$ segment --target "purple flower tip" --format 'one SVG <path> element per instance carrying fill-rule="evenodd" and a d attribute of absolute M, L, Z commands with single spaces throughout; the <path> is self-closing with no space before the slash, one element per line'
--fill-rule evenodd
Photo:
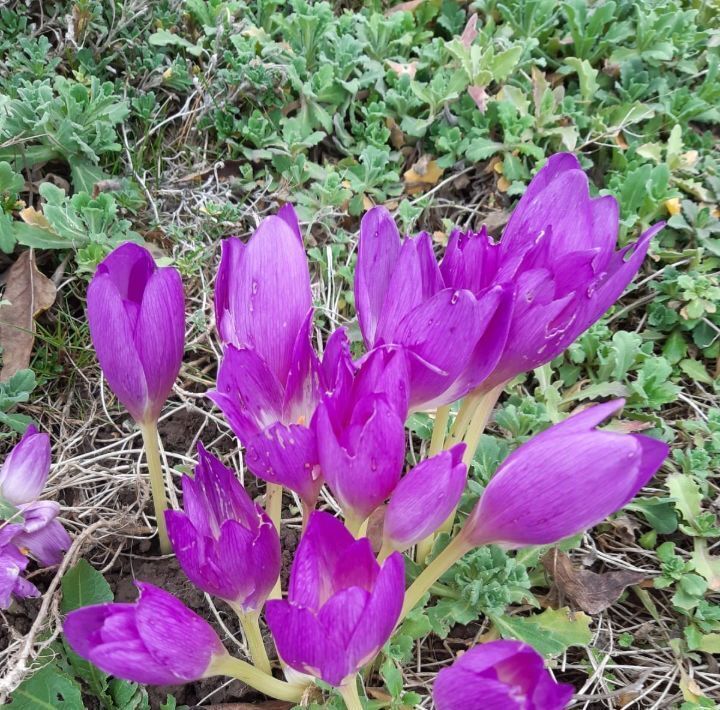
<path fill-rule="evenodd" d="M 163 685 L 185 683 L 212 675 L 211 665 L 214 658 L 227 653 L 216 633 L 206 621 L 191 611 L 176 598 L 151 584 L 136 582 L 141 597 L 134 603 L 108 603 L 81 608 L 69 613 L 64 623 L 65 637 L 73 650 L 105 672 L 124 679 L 144 684 Z"/>
<path fill-rule="evenodd" d="M 575 692 L 571 685 L 557 683 L 546 669 L 542 657 L 532 647 L 513 640 L 498 640 L 474 647 L 460 656 L 451 666 L 439 671 L 433 689 L 433 696 L 437 710 L 457 710 L 461 708 L 496 708 L 504 710 L 564 710 Z"/>
<path fill-rule="evenodd" d="M 89 329 L 99 362 L 110 387 L 137 422 L 156 421 L 179 372 L 184 350 L 184 294 L 179 273 L 173 267 L 158 268 L 148 250 L 134 243 L 125 243 L 114 250 L 98 267 L 87 291 Z"/>

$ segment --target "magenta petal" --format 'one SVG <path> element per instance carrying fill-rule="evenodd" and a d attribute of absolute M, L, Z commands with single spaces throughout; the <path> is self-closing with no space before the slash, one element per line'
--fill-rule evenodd
<path fill-rule="evenodd" d="M 354 545 L 356 541 L 341 521 L 322 511 L 314 511 L 311 516 L 305 533 L 300 542 L 293 561 L 288 596 L 290 602 L 318 611 L 331 595 L 334 580 L 335 568 L 348 549 Z"/>
<path fill-rule="evenodd" d="M 211 626 L 203 619 L 189 609 L 175 597 L 148 583 L 135 582 L 141 593 L 136 606 L 135 616 L 138 633 L 141 640 L 154 660 L 165 665 L 178 681 L 186 682 L 204 677 L 214 656 L 226 653 L 219 638 Z"/>
<path fill-rule="evenodd" d="M 266 620 L 274 638 L 279 655 L 284 662 L 295 670 L 318 677 L 332 685 L 338 686 L 355 670 L 349 667 L 344 649 L 332 639 L 311 611 L 283 600 L 272 600 L 267 602 L 265 610 Z"/>
<path fill-rule="evenodd" d="M 321 381 L 321 365 L 311 343 L 311 333 L 313 318 L 313 313 L 310 309 L 298 334 L 293 350 L 292 362 L 285 385 L 283 405 L 283 421 L 309 424 L 316 405 L 322 395 L 323 389 Z"/>
<path fill-rule="evenodd" d="M 365 342 L 372 347 L 376 341 L 376 332 L 392 276 L 396 267 L 401 245 L 400 236 L 394 221 L 388 211 L 382 207 L 376 207 L 366 212 L 361 223 L 357 265 L 355 277 L 355 296 L 359 322 Z"/>
<path fill-rule="evenodd" d="M 286 426 L 278 423 L 269 427 L 259 434 L 251 438 L 247 443 L 246 463 L 252 473 L 265 481 L 282 485 L 295 492 L 308 506 L 313 507 L 322 484 L 322 478 L 317 468 L 318 458 L 314 432 L 305 426 L 297 425 Z"/>
<path fill-rule="evenodd" d="M 470 291 L 444 289 L 416 308 L 403 319 L 395 334 L 395 342 L 407 348 L 415 357 L 410 359 L 411 384 L 411 408 L 421 408 L 424 403 L 433 400 L 446 390 L 464 369 L 486 324 L 476 317 L 478 313 L 478 302 Z"/>
<path fill-rule="evenodd" d="M 126 641 L 131 640 L 139 641 L 134 618 L 134 604 L 106 603 L 79 608 L 69 613 L 63 624 L 63 632 L 66 640 L 77 654 L 87 659 L 94 648 L 103 642 L 102 630 L 106 623 L 114 616 L 118 621 L 117 627 L 122 627 L 116 638 Z"/>
<path fill-rule="evenodd" d="M 331 334 L 326 343 L 321 365 L 322 379 L 326 391 L 332 392 L 340 388 L 349 387 L 356 370 L 350 349 L 350 345 L 345 328 L 339 328 Z"/>
<path fill-rule="evenodd" d="M 149 400 L 147 384 L 142 364 L 134 342 L 134 329 L 126 312 L 122 296 L 118 291 L 110 276 L 99 269 L 88 287 L 87 300 L 88 322 L 91 336 L 98 360 L 111 389 L 136 421 L 144 421 Z"/>
<path fill-rule="evenodd" d="M 330 639 L 342 647 L 347 648 L 358 625 L 367 621 L 366 612 L 366 606 L 370 597 L 369 591 L 356 586 L 340 591 L 333 595 L 323 606 L 317 615 L 318 622 L 325 628 Z"/>
<path fill-rule="evenodd" d="M 97 274 L 107 274 L 111 280 L 122 299 L 133 302 L 139 305 L 142 300 L 144 290 L 148 280 L 156 268 L 154 260 L 150 252 L 144 247 L 132 242 L 126 242 L 113 250 L 101 263 L 97 269 Z"/>
<path fill-rule="evenodd" d="M 222 241 L 221 246 L 221 258 L 215 282 L 214 299 L 216 326 L 223 344 L 235 343 L 239 342 L 235 329 L 235 325 L 230 310 L 230 298 L 231 290 L 234 286 L 235 275 L 239 270 L 239 266 L 244 254 L 245 246 L 237 237 L 231 237 Z"/>
<path fill-rule="evenodd" d="M 113 676 L 146 685 L 163 685 L 183 683 L 188 682 L 187 677 L 175 675 L 172 670 L 148 655 L 145 646 L 139 641 L 132 642 L 122 641 L 120 642 L 108 642 L 94 648 L 89 655 L 89 660 L 100 669 Z"/>
<path fill-rule="evenodd" d="M 19 526 L 11 525 L 5 525 L 0 531 L 0 609 L 6 609 L 10 606 L 13 596 L 20 598 L 39 596 L 39 592 L 34 585 L 21 577 L 22 572 L 27 568 L 28 558 L 20 552 L 15 544 L 10 541 L 13 535 L 19 530 Z"/>
<path fill-rule="evenodd" d="M 285 384 L 292 362 L 292 355 L 297 335 L 312 305 L 308 265 L 302 244 L 286 221 L 275 215 L 264 220 L 248 243 L 237 266 L 237 273 L 230 275 L 228 306 L 229 316 L 232 320 L 235 336 L 234 345 L 254 350 L 266 363 L 278 382 Z"/>
<path fill-rule="evenodd" d="M 542 657 L 531 647 L 514 640 L 498 640 L 473 647 L 462 655 L 449 667 L 439 671 L 433 690 L 433 699 L 438 710 L 453 710 L 457 708 L 486 707 L 495 710 L 563 710 L 573 694 L 573 687 L 556 683 L 545 668 Z"/>
<path fill-rule="evenodd" d="M 352 513 L 358 519 L 364 520 L 388 497 L 399 481 L 404 463 L 405 433 L 403 421 L 384 398 L 374 396 L 371 403 L 367 398 L 361 404 L 369 408 L 369 414 L 356 433 L 357 440 L 352 449 L 347 448 L 338 438 L 331 422 L 328 408 L 323 404 L 317 409 L 315 420 L 319 462 L 324 478 L 346 514 Z"/>
<path fill-rule="evenodd" d="M 353 665 L 358 668 L 370 661 L 391 636 L 401 612 L 405 591 L 404 558 L 396 551 L 386 559 L 378 576 L 364 612 L 363 619 L 357 626 L 348 649 Z"/>
<path fill-rule="evenodd" d="M 303 243 L 302 234 L 300 228 L 299 221 L 295 210 L 292 204 L 288 203 L 279 208 L 276 216 L 283 220 L 291 229 L 302 246 Z"/>
<path fill-rule="evenodd" d="M 242 349 L 229 345 L 225 349 L 218 373 L 216 390 L 208 392 L 208 396 L 222 411 L 231 427 L 241 442 L 245 444 L 265 428 L 280 420 L 282 416 L 283 388 L 260 356 L 252 350 Z"/>
<path fill-rule="evenodd" d="M 137 352 L 145 373 L 149 402 L 148 416 L 153 420 L 157 419 L 164 404 L 171 392 L 182 362 L 184 351 L 184 337 L 185 317 L 183 287 L 179 273 L 173 268 L 159 268 L 148 280 L 143 297 L 135 333 Z"/>
<path fill-rule="evenodd" d="M 600 415 L 607 416 L 617 404 L 604 406 L 598 414 L 582 413 L 580 425 L 572 417 L 535 437 L 520 447 L 505 460 L 491 480 L 468 520 L 464 533 L 474 544 L 498 543 L 510 547 L 552 543 L 593 526 L 626 504 L 658 469 L 667 451 L 666 445 L 633 435 L 624 435 L 591 429 L 582 431 Z"/>
<path fill-rule="evenodd" d="M 42 565 L 53 565 L 61 562 L 65 552 L 71 547 L 71 539 L 59 520 L 52 520 L 32 532 L 18 534 L 13 541 L 21 548 L 25 548 Z"/>
<path fill-rule="evenodd" d="M 396 550 L 403 551 L 426 537 L 440 526 L 457 506 L 465 486 L 467 470 L 462 461 L 465 445 L 459 444 L 450 449 L 423 461 L 406 474 L 396 488 L 391 497 L 385 513 L 383 532 L 385 538 Z"/>
<path fill-rule="evenodd" d="M 6 457 L 0 472 L 0 495 L 11 504 L 18 505 L 34 501 L 42 492 L 48 477 L 50 466 L 50 443 L 49 436 L 44 433 L 38 433 L 35 427 L 30 425 L 23 436 Z"/>

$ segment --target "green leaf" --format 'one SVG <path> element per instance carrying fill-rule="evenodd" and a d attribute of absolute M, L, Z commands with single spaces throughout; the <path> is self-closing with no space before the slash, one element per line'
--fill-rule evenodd
<path fill-rule="evenodd" d="M 593 68 L 588 60 L 584 60 L 574 57 L 570 57 L 565 59 L 565 63 L 577 73 L 579 79 L 581 94 L 584 99 L 589 101 L 593 98 L 598 88 L 597 79 L 600 70 Z"/>
<path fill-rule="evenodd" d="M 697 382 L 702 382 L 706 384 L 713 384 L 714 380 L 709 374 L 703 364 L 696 360 L 687 358 L 681 361 L 679 365 L 683 372 Z"/>
<path fill-rule="evenodd" d="M 8 707 L 14 710 L 85 710 L 79 685 L 71 678 L 62 672 L 53 662 L 33 674 L 18 687 L 12 694 L 12 700 Z"/>
<path fill-rule="evenodd" d="M 679 473 L 674 473 L 667 477 L 666 484 L 675 503 L 676 507 L 680 512 L 687 523 L 693 525 L 702 512 L 702 504 L 703 496 L 697 483 L 690 476 Z"/>
<path fill-rule="evenodd" d="M 502 81 L 510 74 L 518 62 L 523 52 L 523 47 L 519 44 L 495 55 L 490 63 L 490 70 L 495 81 Z"/>
<path fill-rule="evenodd" d="M 61 583 L 63 595 L 60 607 L 62 612 L 67 613 L 85 606 L 113 601 L 113 594 L 109 585 L 100 572 L 96 571 L 86 560 L 82 559 L 63 576 Z"/>
<path fill-rule="evenodd" d="M 540 653 L 546 657 L 559 655 L 572 646 L 586 646 L 591 641 L 590 617 L 582 612 L 572 613 L 569 608 L 565 607 L 557 610 L 547 609 L 541 613 L 527 617 L 505 615 L 491 618 L 504 638 L 513 638 L 527 643 Z"/>

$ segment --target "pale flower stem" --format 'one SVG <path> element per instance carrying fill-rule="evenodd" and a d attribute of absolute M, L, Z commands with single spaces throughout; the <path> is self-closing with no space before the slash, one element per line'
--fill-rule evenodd
<path fill-rule="evenodd" d="M 235 610 L 244 632 L 248 647 L 250 657 L 254 666 L 264 673 L 272 675 L 271 666 L 264 644 L 259 624 L 259 612 L 245 612 L 239 607 L 233 607 Z"/>
<path fill-rule="evenodd" d="M 425 568 L 406 591 L 403 606 L 398 625 L 405 617 L 417 604 L 422 597 L 443 574 L 472 547 L 464 538 L 462 533 L 448 543 L 447 547 Z"/>
<path fill-rule="evenodd" d="M 206 677 L 221 675 L 232 677 L 240 680 L 249 686 L 268 696 L 276 699 L 294 703 L 298 703 L 302 698 L 307 686 L 292 684 L 275 678 L 243 660 L 226 655 L 214 658 L 206 673 Z"/>
<path fill-rule="evenodd" d="M 463 458 L 463 462 L 469 469 L 476 453 L 477 447 L 497 401 L 504 388 L 505 383 L 503 383 L 483 394 L 477 402 L 476 408 L 464 437 L 466 448 Z M 453 511 L 439 529 L 439 533 L 451 533 L 457 511 Z"/>
<path fill-rule="evenodd" d="M 478 392 L 474 391 L 465 396 L 461 404 L 452 426 L 445 441 L 444 448 L 448 449 L 462 440 L 472 417 L 479 403 L 481 396 Z"/>
<path fill-rule="evenodd" d="M 282 496 L 283 490 L 282 485 L 267 482 L 266 488 L 265 507 L 267 513 L 280 535 L 281 529 Z M 279 577 L 269 596 L 268 599 L 278 599 L 282 597 L 281 581 Z"/>
<path fill-rule="evenodd" d="M 381 564 L 394 552 L 394 548 L 390 545 L 384 540 L 381 548 L 377 556 L 377 561 Z"/>
<path fill-rule="evenodd" d="M 441 451 L 445 442 L 445 438 L 450 411 L 450 405 L 438 407 L 436 411 L 430 446 L 428 454 L 428 458 L 435 456 Z M 424 564 L 426 559 L 432 550 L 435 537 L 433 532 L 417 544 L 415 552 L 415 561 L 419 564 Z"/>
<path fill-rule="evenodd" d="M 352 515 L 348 513 L 345 517 L 345 525 L 346 527 L 356 539 L 359 537 L 365 520 Z"/>
<path fill-rule="evenodd" d="M 164 477 L 158 442 L 157 422 L 148 422 L 140 425 L 144 444 L 156 520 L 161 553 L 169 555 L 172 551 L 168 535 L 165 518 L 165 512 L 167 508 L 167 500 Z"/>
<path fill-rule="evenodd" d="M 338 690 L 345 703 L 347 710 L 363 710 L 363 707 L 360 698 L 357 685 L 357 676 L 353 676 L 347 683 L 339 687 Z"/>

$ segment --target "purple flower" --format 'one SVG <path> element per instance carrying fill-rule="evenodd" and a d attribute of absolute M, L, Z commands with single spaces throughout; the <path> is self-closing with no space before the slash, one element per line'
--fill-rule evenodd
<path fill-rule="evenodd" d="M 323 393 L 333 389 L 337 382 L 352 375 L 352 365 L 346 335 L 341 328 L 328 341 L 322 363 L 311 346 L 312 306 L 309 271 L 296 216 L 291 206 L 285 205 L 277 215 L 266 218 L 246 245 L 236 238 L 225 240 L 215 293 L 216 322 L 225 347 L 215 390 L 207 394 L 222 411 L 239 440 L 247 449 L 247 465 L 255 475 L 267 481 L 283 485 L 297 493 L 308 506 L 313 506 L 321 486 L 315 437 L 308 427 Z"/>
<path fill-rule="evenodd" d="M 0 527 L 0 609 L 6 609 L 10 606 L 13 595 L 17 598 L 36 597 L 40 594 L 36 587 L 30 582 L 24 579 L 21 575 L 27 567 L 28 559 L 20 550 L 14 542 L 14 538 L 22 529 L 22 525 L 2 523 Z"/>
<path fill-rule="evenodd" d="M 444 282 L 451 287 L 482 295 L 492 284 L 512 281 L 516 288 L 516 297 L 508 336 L 502 354 L 482 388 L 490 389 L 555 358 L 615 302 L 640 268 L 652 238 L 662 227 L 662 222 L 646 231 L 636 243 L 615 252 L 619 225 L 617 200 L 610 196 L 590 198 L 587 178 L 573 154 L 563 153 L 551 156 L 546 166 L 538 172 L 513 212 L 500 242 L 494 243 L 484 229 L 478 233 L 452 232 L 440 269 Z"/>
<path fill-rule="evenodd" d="M 360 327 L 367 347 L 402 346 L 407 350 L 410 366 L 411 410 L 428 409 L 453 402 L 480 384 L 495 366 L 506 341 L 513 301 L 512 286 L 489 284 L 487 288 L 473 290 L 448 282 L 438 266 L 433 251 L 431 237 L 426 233 L 403 241 L 392 218 L 385 208 L 375 207 L 366 213 L 361 224 L 358 258 L 355 282 L 355 295 Z"/>
<path fill-rule="evenodd" d="M 184 349 L 184 295 L 179 273 L 173 268 L 158 268 L 148 250 L 134 243 L 125 243 L 114 250 L 98 267 L 87 291 L 89 328 L 100 365 L 111 389 L 138 423 L 156 422 L 160 412 L 171 391 L 180 368 Z"/>
<path fill-rule="evenodd" d="M 299 546 L 292 566 L 288 600 L 269 600 L 266 605 L 266 619 L 275 640 L 279 655 L 293 669 L 309 674 L 337 687 L 341 685 L 372 659 L 390 636 L 401 611 L 404 593 L 404 564 L 401 554 L 393 553 L 381 568 L 376 561 L 368 539 L 355 540 L 340 521 L 323 512 L 314 512 Z"/>
<path fill-rule="evenodd" d="M 467 469 L 462 460 L 465 444 L 459 444 L 451 448 L 423 461 L 406 474 L 393 492 L 385 513 L 383 532 L 385 544 L 392 549 L 403 551 L 424 539 L 438 528 L 456 508 L 465 486 Z"/>
<path fill-rule="evenodd" d="M 405 441 L 404 423 L 408 406 L 408 389 L 406 360 L 402 351 L 374 350 L 364 361 L 352 382 L 338 388 L 319 405 L 313 422 L 322 474 L 346 515 L 356 522 L 365 520 L 392 492 L 400 479 L 404 463 Z"/>
<path fill-rule="evenodd" d="M 617 400 L 589 408 L 544 431 L 521 446 L 505 460 L 491 480 L 471 514 L 461 534 L 473 545 L 495 543 L 511 548 L 552 543 L 591 527 L 622 507 L 642 488 L 657 471 L 668 454 L 668 446 L 663 442 L 641 435 L 626 435 L 596 429 L 598 425 L 623 406 L 624 400 Z"/>
<path fill-rule="evenodd" d="M 213 660 L 228 655 L 218 636 L 209 624 L 170 594 L 148 583 L 136 582 L 141 595 L 135 603 L 108 603 L 85 607 L 69 613 L 64 623 L 64 634 L 73 650 L 108 674 L 139 683 L 161 685 L 186 683 L 212 675 Z"/>
<path fill-rule="evenodd" d="M 18 443 L 7 456 L 0 472 L 0 497 L 16 508 L 22 517 L 22 523 L 16 531 L 12 542 L 17 548 L 28 552 L 43 565 L 57 564 L 62 560 L 63 554 L 70 546 L 71 539 L 57 518 L 60 508 L 56 501 L 38 501 L 49 475 L 50 463 L 50 441 L 47 434 L 38 432 L 36 428 L 30 425 Z"/>
<path fill-rule="evenodd" d="M 434 683 L 433 697 L 437 710 L 457 710 L 461 708 L 484 708 L 500 710 L 561 710 L 567 706 L 574 692 L 573 686 L 557 683 L 545 668 L 543 658 L 530 646 L 511 640 L 498 640 L 473 647 L 458 658 L 451 666 L 440 671 Z"/>
<path fill-rule="evenodd" d="M 198 444 L 199 462 L 195 469 L 195 477 L 183 476 L 182 482 L 185 511 L 165 511 L 170 540 L 179 563 L 191 581 L 202 590 L 223 599 L 247 612 L 260 610 L 280 574 L 281 559 L 280 542 L 277 531 L 269 518 L 259 506 L 253 503 L 233 472 Z"/>

